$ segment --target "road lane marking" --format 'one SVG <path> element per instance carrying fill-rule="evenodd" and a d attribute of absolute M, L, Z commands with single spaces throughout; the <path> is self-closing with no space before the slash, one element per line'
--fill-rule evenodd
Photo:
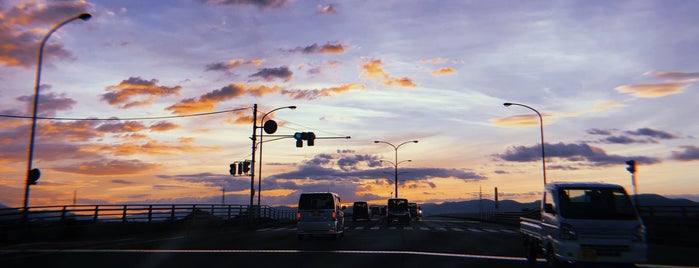
<path fill-rule="evenodd" d="M 451 229 L 458 232 L 464 232 L 464 230 L 460 228 L 452 227 Z"/>
<path fill-rule="evenodd" d="M 481 230 L 472 228 L 468 228 L 469 231 L 480 233 L 484 231 Z"/>
<path fill-rule="evenodd" d="M 269 249 L 36 249 L 6 250 L 0 249 L 0 253 L 171 253 L 181 254 L 200 253 L 229 253 L 233 254 L 260 253 L 264 254 L 269 253 L 273 254 L 284 253 L 306 253 L 353 254 L 394 254 L 448 257 L 479 259 L 504 260 L 526 261 L 526 258 L 522 257 L 503 256 L 491 255 L 466 254 L 434 252 L 410 251 L 393 251 L 381 250 L 377 251 L 359 250 L 306 250 L 284 249 L 275 250 Z M 544 259 L 536 259 L 540 262 L 544 262 Z"/>
<path fill-rule="evenodd" d="M 378 226 L 374 226 L 369 229 L 373 230 L 378 230 L 381 228 Z"/>

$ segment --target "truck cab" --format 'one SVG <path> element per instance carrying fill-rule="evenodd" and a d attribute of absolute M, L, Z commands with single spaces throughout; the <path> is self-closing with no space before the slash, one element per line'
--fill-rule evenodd
<path fill-rule="evenodd" d="M 618 185 L 602 183 L 569 183 L 558 182 L 547 184 L 542 198 L 541 217 L 536 220 L 523 218 L 521 224 L 522 232 L 525 236 L 525 243 L 528 248 L 528 258 L 535 258 L 536 252 L 542 252 L 552 266 L 565 263 L 642 263 L 647 261 L 647 246 L 645 240 L 645 228 L 635 208 L 623 187 Z"/>

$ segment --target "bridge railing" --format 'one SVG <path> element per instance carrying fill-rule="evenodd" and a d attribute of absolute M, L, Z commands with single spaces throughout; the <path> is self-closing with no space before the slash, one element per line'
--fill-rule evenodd
<path fill-rule="evenodd" d="M 27 221 L 32 223 L 53 222 L 121 222 L 125 223 L 140 222 L 155 222 L 176 221 L 196 217 L 213 217 L 223 220 L 230 220 L 247 218 L 250 213 L 257 219 L 267 219 L 277 221 L 295 221 L 295 209 L 283 209 L 266 206 L 253 206 L 252 210 L 248 205 L 184 204 L 125 204 L 123 205 L 74 205 L 52 206 L 40 206 L 30 207 L 26 216 Z M 0 208 L 0 224 L 9 224 L 24 222 L 25 216 L 22 208 Z"/>

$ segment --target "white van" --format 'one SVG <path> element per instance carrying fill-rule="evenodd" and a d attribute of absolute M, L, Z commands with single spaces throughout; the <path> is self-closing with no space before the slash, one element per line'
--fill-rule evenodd
<path fill-rule="evenodd" d="M 299 239 L 303 239 L 306 236 L 314 236 L 318 235 L 340 237 L 344 235 L 344 214 L 339 195 L 329 192 L 320 192 L 318 193 L 302 193 L 299 198 L 297 217 L 297 234 Z"/>

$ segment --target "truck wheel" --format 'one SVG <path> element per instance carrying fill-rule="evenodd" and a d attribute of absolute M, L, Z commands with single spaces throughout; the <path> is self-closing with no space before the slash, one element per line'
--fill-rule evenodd
<path fill-rule="evenodd" d="M 525 247 L 525 254 L 527 261 L 528 266 L 531 267 L 535 267 L 537 263 L 537 256 L 538 246 L 536 242 L 530 241 L 531 242 L 526 242 Z"/>
<path fill-rule="evenodd" d="M 554 251 L 553 246 L 549 245 L 548 244 L 546 252 L 546 256 L 547 266 L 551 268 L 559 268 L 563 267 L 562 263 L 557 259 Z"/>

